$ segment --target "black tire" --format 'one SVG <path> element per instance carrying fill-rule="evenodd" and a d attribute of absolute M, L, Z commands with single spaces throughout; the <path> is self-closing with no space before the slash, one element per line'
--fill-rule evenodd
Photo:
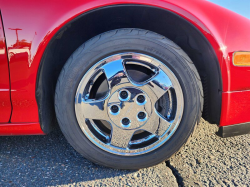
<path fill-rule="evenodd" d="M 203 93 L 201 80 L 194 64 L 182 49 L 164 36 L 149 31 L 138 29 L 118 29 L 101 34 L 89 40 L 82 45 L 73 53 L 64 66 L 58 79 L 55 95 L 55 109 L 58 122 L 63 133 L 70 144 L 81 154 L 86 158 L 98 164 L 114 168 L 125 169 L 137 169 L 152 166 L 167 160 L 185 144 L 192 133 L 196 124 L 200 119 L 203 106 Z M 81 130 L 78 124 L 75 113 L 74 102 L 76 90 L 81 79 L 91 66 L 101 59 L 113 54 L 127 51 L 140 52 L 156 58 L 165 64 L 176 76 L 181 86 L 184 97 L 184 109 L 182 119 L 178 128 L 171 138 L 164 144 L 157 149 L 145 154 L 129 157 L 112 154 L 101 149 L 94 145 L 84 134 Z"/>

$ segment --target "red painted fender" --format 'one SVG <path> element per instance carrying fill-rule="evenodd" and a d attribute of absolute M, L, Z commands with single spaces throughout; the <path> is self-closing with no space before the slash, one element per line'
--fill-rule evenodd
<path fill-rule="evenodd" d="M 27 0 L 23 1 L 15 0 L 8 1 L 0 0 L 2 14 L 5 31 L 8 50 L 10 60 L 11 96 L 13 108 L 11 122 L 38 122 L 38 109 L 35 95 L 36 79 L 39 66 L 43 53 L 54 34 L 67 23 L 81 14 L 94 9 L 106 6 L 120 4 L 142 4 L 162 8 L 173 12 L 183 17 L 199 29 L 211 44 L 219 60 L 223 82 L 223 92 L 232 92 L 238 90 L 246 90 L 250 88 L 250 80 L 242 81 L 242 78 L 250 77 L 250 67 L 241 68 L 233 66 L 231 54 L 235 51 L 250 51 L 250 20 L 228 10 L 207 1 L 195 0 L 177 0 L 173 1 L 169 0 L 147 0 L 143 1 L 137 0 L 95 0 L 75 1 L 65 0 L 60 2 L 47 0 L 43 1 L 39 1 Z M 225 121 L 225 111 L 230 110 L 230 97 L 223 98 L 221 123 Z M 18 31 L 18 39 L 14 29 L 22 29 Z M 225 125 L 231 124 L 233 122 L 227 121 Z M 243 119 L 250 121 L 248 116 Z M 240 120 L 241 116 L 235 117 Z"/>

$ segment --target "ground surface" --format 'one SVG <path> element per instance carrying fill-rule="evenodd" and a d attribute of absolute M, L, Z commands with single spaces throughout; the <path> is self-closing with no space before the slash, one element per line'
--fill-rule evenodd
<path fill-rule="evenodd" d="M 213 186 L 217 185 L 222 186 L 250 186 L 250 174 L 249 170 L 250 164 L 250 135 L 246 135 L 224 139 L 220 138 L 213 133 L 217 131 L 217 127 L 202 120 L 196 130 L 189 143 L 178 153 L 171 158 L 169 162 L 163 163 L 153 167 L 139 170 L 116 170 L 103 167 L 94 164 L 81 157 L 78 153 L 74 151 L 64 138 L 60 131 L 58 130 L 46 136 L 7 137 L 0 137 L 0 186 L 53 186 L 57 185 L 66 186 L 127 186 L 194 186 Z"/>

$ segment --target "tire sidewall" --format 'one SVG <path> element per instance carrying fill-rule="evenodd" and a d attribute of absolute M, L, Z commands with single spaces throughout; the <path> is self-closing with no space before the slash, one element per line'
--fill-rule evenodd
<path fill-rule="evenodd" d="M 55 101 L 57 118 L 61 129 L 66 138 L 75 149 L 85 157 L 96 163 L 110 167 L 126 169 L 135 169 L 152 166 L 161 162 L 169 158 L 177 151 L 181 148 L 191 134 L 197 121 L 199 112 L 199 93 L 198 88 L 194 74 L 188 64 L 189 62 L 179 54 L 175 48 L 151 37 L 145 37 L 145 35 L 119 35 L 116 37 L 104 37 L 100 40 L 93 39 L 87 42 L 82 46 L 70 57 L 62 71 L 57 85 Z M 99 148 L 90 141 L 84 134 L 78 124 L 75 113 L 75 96 L 77 88 L 84 74 L 96 63 L 100 60 L 114 54 L 120 53 L 122 52 L 133 52 L 142 53 L 153 57 L 164 63 L 176 76 L 182 88 L 184 100 L 184 107 L 182 119 L 177 129 L 171 138 L 164 144 L 158 148 L 148 153 L 136 156 L 120 156 L 105 151 Z"/>

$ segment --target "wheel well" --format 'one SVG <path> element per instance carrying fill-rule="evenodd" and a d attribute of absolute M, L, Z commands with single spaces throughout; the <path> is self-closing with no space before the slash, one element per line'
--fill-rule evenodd
<path fill-rule="evenodd" d="M 222 83 L 219 65 L 217 58 L 213 49 L 210 44 L 200 31 L 194 26 L 183 18 L 172 12 L 162 9 L 154 7 L 138 5 L 116 5 L 97 9 L 81 15 L 63 27 L 51 40 L 44 53 L 40 64 L 37 78 L 36 93 L 36 97 L 39 109 L 39 118 L 42 129 L 46 134 L 50 131 L 55 118 L 54 103 L 54 96 L 56 83 L 61 70 L 63 66 L 72 53 L 83 43 L 89 39 L 103 32 L 115 29 L 124 28 L 139 28 L 152 31 L 162 35 L 172 40 L 184 50 L 193 61 L 198 71 L 202 81 L 204 93 L 204 103 L 203 118 L 211 123 L 219 123 L 221 110 L 221 97 Z"/>

